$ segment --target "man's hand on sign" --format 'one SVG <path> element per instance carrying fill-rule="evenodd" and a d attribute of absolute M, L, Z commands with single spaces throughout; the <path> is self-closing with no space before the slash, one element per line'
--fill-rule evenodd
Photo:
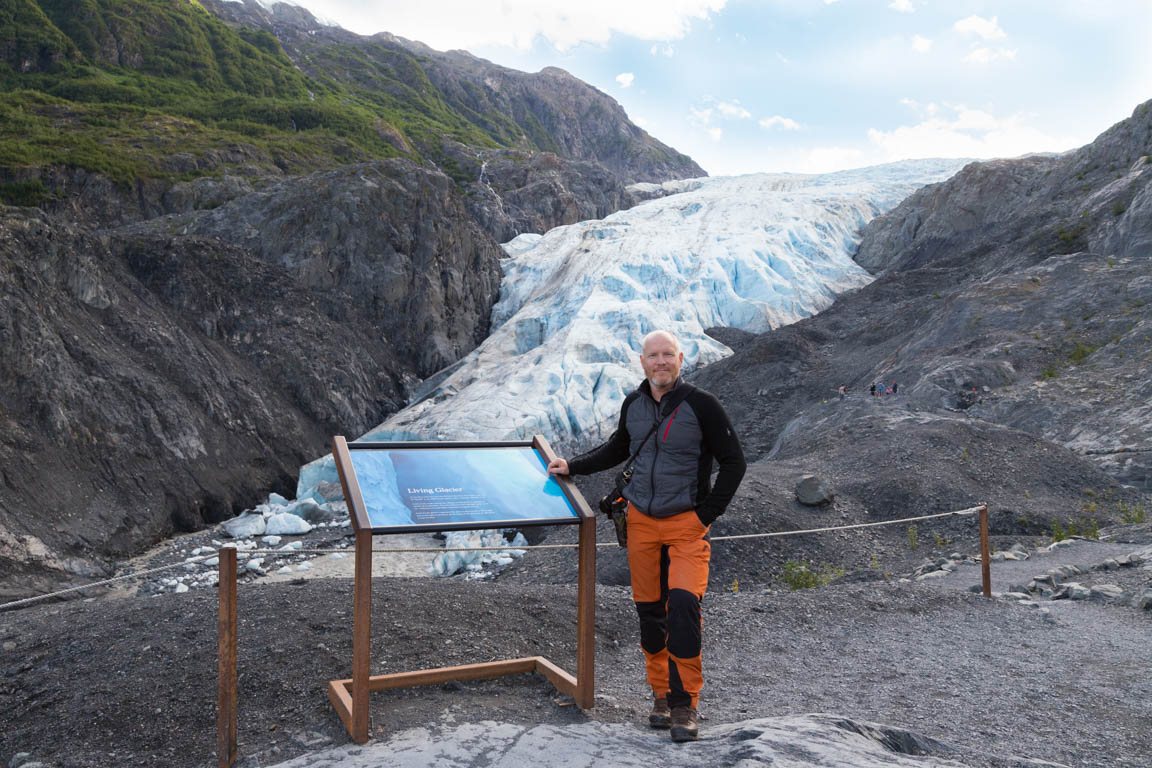
<path fill-rule="evenodd" d="M 569 475 L 569 470 L 568 463 L 565 459 L 559 458 L 555 458 L 548 464 L 548 473 L 555 475 Z"/>

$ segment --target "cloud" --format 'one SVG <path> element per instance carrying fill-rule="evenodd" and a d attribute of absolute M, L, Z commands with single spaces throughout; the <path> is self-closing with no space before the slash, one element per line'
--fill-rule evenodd
<path fill-rule="evenodd" d="M 723 133 L 722 129 L 719 127 L 713 127 L 708 129 L 708 134 L 713 142 L 717 142 L 721 141 Z"/>
<path fill-rule="evenodd" d="M 938 157 L 974 158 L 1013 157 L 1036 152 L 1062 152 L 1082 144 L 1082 140 L 1069 136 L 1052 135 L 1031 125 L 1029 116 L 1022 113 L 1003 115 L 958 104 L 919 103 L 908 97 L 899 102 L 916 111 L 917 119 L 892 130 L 869 129 L 858 144 L 812 147 L 805 150 L 790 149 L 776 160 L 775 166 L 799 172 L 820 173 L 867 166 L 907 159 Z"/>
<path fill-rule="evenodd" d="M 619 83 L 622 88 L 627 88 L 631 86 L 635 77 L 633 73 L 627 72 L 629 73 L 622 73 L 617 75 L 615 79 L 617 83 Z"/>
<path fill-rule="evenodd" d="M 423 42 L 439 50 L 488 46 L 506 46 L 527 49 L 541 36 L 561 52 L 582 43 L 605 44 L 616 34 L 652 41 L 669 41 L 684 38 L 694 21 L 706 20 L 723 9 L 728 0 L 630 0 L 622 3 L 617 0 L 584 0 L 577 4 L 566 0 L 424 0 L 418 3 L 365 3 L 361 0 L 296 0 L 315 14 L 327 18 L 354 32 L 369 35 L 384 31 Z"/>
<path fill-rule="evenodd" d="M 630 117 L 631 121 L 640 128 L 645 129 L 649 126 L 649 121 L 645 118 L 637 116 L 632 116 L 634 117 Z"/>
<path fill-rule="evenodd" d="M 808 151 L 806 161 L 802 165 L 801 171 L 811 173 L 822 173 L 867 165 L 869 161 L 865 152 L 859 149 L 847 147 L 833 146 L 814 148 Z"/>
<path fill-rule="evenodd" d="M 877 162 L 909 158 L 936 157 L 970 157 L 974 158 L 1011 157 L 1037 152 L 1058 152 L 1072 148 L 1077 142 L 1072 138 L 1049 135 L 1029 125 L 1025 116 L 1019 113 L 1001 117 L 983 110 L 971 109 L 963 105 L 929 105 L 922 110 L 923 119 L 917 124 L 900 126 L 890 132 L 871 128 L 867 133 L 869 142 L 878 152 Z"/>
<path fill-rule="evenodd" d="M 676 51 L 671 43 L 657 43 L 651 47 L 650 52 L 652 56 L 662 55 L 666 57 L 672 57 Z"/>
<path fill-rule="evenodd" d="M 1005 59 L 1011 61 L 1015 60 L 1019 49 L 999 49 L 995 50 L 984 47 L 979 47 L 972 50 L 964 59 L 965 62 L 970 62 L 980 64 L 986 64 L 999 59 Z"/>
<path fill-rule="evenodd" d="M 778 51 L 777 51 L 775 55 L 782 63 L 786 64 L 790 64 L 791 62 L 785 55 Z"/>
<path fill-rule="evenodd" d="M 933 41 L 918 34 L 913 36 L 912 42 L 912 46 L 915 51 L 919 53 L 928 53 L 931 49 Z"/>
<path fill-rule="evenodd" d="M 751 118 L 751 113 L 746 109 L 740 105 L 739 101 L 734 100 L 731 102 L 721 102 L 717 103 L 717 108 L 721 115 L 729 119 L 746 119 Z"/>
<path fill-rule="evenodd" d="M 776 115 L 771 117 L 759 119 L 759 125 L 765 129 L 778 128 L 784 130 L 793 131 L 798 130 L 802 127 L 798 122 L 786 117 Z"/>
<path fill-rule="evenodd" d="M 911 0 L 893 0 L 888 6 L 888 8 L 904 13 L 912 13 L 916 10 L 912 5 Z"/>
<path fill-rule="evenodd" d="M 977 36 L 985 40 L 997 40 L 1006 38 L 1006 34 L 998 23 L 998 17 L 994 16 L 990 19 L 985 19 L 977 15 L 973 15 L 954 23 L 954 30 L 963 35 Z"/>
<path fill-rule="evenodd" d="M 713 109 L 709 108 L 698 109 L 690 107 L 689 123 L 698 126 L 707 126 L 711 121 Z"/>

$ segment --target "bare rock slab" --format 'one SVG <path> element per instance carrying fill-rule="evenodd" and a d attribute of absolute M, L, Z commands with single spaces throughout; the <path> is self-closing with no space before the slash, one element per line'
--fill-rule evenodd
<path fill-rule="evenodd" d="M 489 758 L 499 755 L 499 765 L 511 768 L 568 768 L 572 766 L 610 765 L 619 768 L 682 767 L 708 765 L 775 766 L 803 766 L 814 768 L 965 768 L 970 764 L 940 755 L 953 752 L 947 745 L 910 731 L 824 714 L 813 714 L 751 720 L 703 728 L 699 743 L 672 744 L 665 733 L 638 726 L 589 722 L 563 726 L 549 725 L 529 726 L 490 722 L 466 724 L 449 728 L 417 728 L 401 732 L 384 741 L 363 745 L 345 745 L 278 764 L 275 768 L 367 768 L 384 765 L 400 768 L 424 768 L 434 766 L 473 768 L 490 764 Z M 1009 757 L 1005 765 L 1035 765 L 1040 764 Z"/>

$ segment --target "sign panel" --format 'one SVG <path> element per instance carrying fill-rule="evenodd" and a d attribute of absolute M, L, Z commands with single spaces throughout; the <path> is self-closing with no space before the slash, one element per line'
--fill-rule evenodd
<path fill-rule="evenodd" d="M 537 447 L 530 444 L 474 444 L 466 447 L 452 444 L 347 443 L 348 461 L 363 504 L 363 518 L 373 533 L 388 533 L 507 527 L 580 522 L 580 515 L 556 479 L 547 473 L 546 462 Z"/>

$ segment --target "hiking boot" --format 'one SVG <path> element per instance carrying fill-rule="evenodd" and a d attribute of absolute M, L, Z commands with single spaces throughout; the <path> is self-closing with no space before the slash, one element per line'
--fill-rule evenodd
<path fill-rule="evenodd" d="M 654 701 L 653 708 L 648 718 L 650 726 L 657 729 L 668 729 L 671 725 L 671 711 L 666 697 L 657 697 Z"/>
<path fill-rule="evenodd" d="M 698 739 L 699 732 L 697 708 L 681 706 L 671 709 L 671 739 L 675 742 L 684 742 Z"/>

